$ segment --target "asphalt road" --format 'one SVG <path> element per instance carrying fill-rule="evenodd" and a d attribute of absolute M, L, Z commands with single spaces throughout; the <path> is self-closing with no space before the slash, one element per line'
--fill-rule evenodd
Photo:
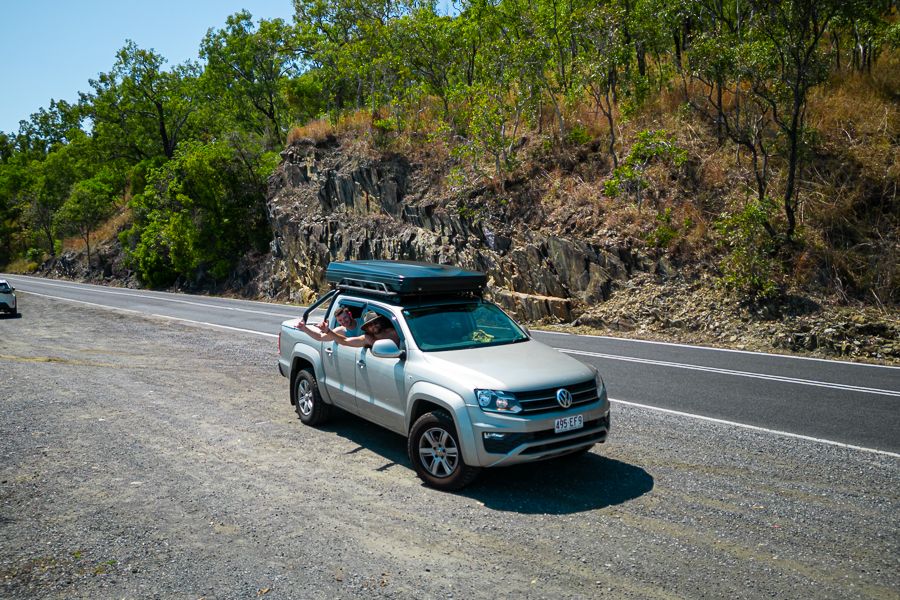
<path fill-rule="evenodd" d="M 739 426 L 764 429 L 780 434 L 812 438 L 826 444 L 847 445 L 900 457 L 900 368 L 727 350 L 595 336 L 581 336 L 534 331 L 535 338 L 600 369 L 614 401 L 723 421 Z M 1 275 L 18 289 L 20 312 L 28 312 L 28 294 L 33 294 L 231 329 L 238 333 L 276 337 L 281 321 L 301 315 L 302 307 L 223 298 L 107 287 L 15 275 Z"/>

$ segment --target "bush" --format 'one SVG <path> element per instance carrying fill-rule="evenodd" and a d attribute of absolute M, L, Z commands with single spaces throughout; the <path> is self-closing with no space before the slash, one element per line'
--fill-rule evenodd
<path fill-rule="evenodd" d="M 254 247 L 263 248 L 269 237 L 264 209 L 264 182 L 274 163 L 273 154 L 240 155 L 224 141 L 207 144 L 192 142 L 182 144 L 173 159 L 159 168 L 150 171 L 144 193 L 135 196 L 130 203 L 135 215 L 134 226 L 120 235 L 130 263 L 143 281 L 154 287 L 171 285 L 177 278 L 200 279 L 208 275 L 214 280 L 224 279 L 242 254 Z M 253 171 L 248 173 L 247 163 L 254 165 Z"/>
<path fill-rule="evenodd" d="M 781 275 L 781 268 L 775 256 L 777 248 L 776 242 L 766 229 L 766 225 L 777 208 L 768 198 L 765 202 L 751 201 L 742 209 L 733 213 L 723 213 L 713 226 L 720 236 L 719 245 L 726 250 L 726 254 L 719 264 L 722 274 L 719 281 L 720 285 L 733 292 L 747 296 L 751 300 L 762 300 L 774 297 L 779 291 L 778 281 Z"/>
<path fill-rule="evenodd" d="M 621 191 L 632 196 L 636 205 L 640 208 L 643 200 L 642 192 L 648 186 L 643 174 L 652 162 L 659 161 L 665 161 L 679 167 L 687 161 L 687 151 L 679 147 L 674 141 L 673 136 L 662 130 L 646 130 L 639 133 L 636 141 L 633 145 L 630 152 L 621 165 L 614 170 L 611 179 L 604 183 L 604 192 L 611 197 L 617 197 Z"/>
<path fill-rule="evenodd" d="M 591 141 L 593 138 L 587 128 L 580 123 L 576 123 L 570 128 L 565 137 L 566 142 L 572 145 L 583 145 Z"/>
<path fill-rule="evenodd" d="M 658 214 L 657 213 L 656 219 L 659 224 L 647 237 L 648 244 L 658 248 L 669 248 L 674 240 L 679 237 L 679 230 L 673 225 L 672 208 L 667 208 Z"/>

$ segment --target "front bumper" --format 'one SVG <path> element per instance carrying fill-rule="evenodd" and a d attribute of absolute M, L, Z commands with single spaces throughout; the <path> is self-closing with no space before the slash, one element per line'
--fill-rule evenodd
<path fill-rule="evenodd" d="M 610 430 L 610 417 L 609 402 L 605 400 L 588 407 L 543 415 L 539 418 L 526 418 L 485 413 L 476 407 L 468 407 L 469 416 L 472 421 L 475 437 L 478 465 L 484 467 L 505 466 L 548 459 L 574 452 L 594 444 L 605 442 Z M 577 430 L 557 434 L 554 430 L 554 422 L 557 418 L 575 415 L 582 414 L 585 426 Z M 503 439 L 485 439 L 484 433 L 503 434 Z"/>

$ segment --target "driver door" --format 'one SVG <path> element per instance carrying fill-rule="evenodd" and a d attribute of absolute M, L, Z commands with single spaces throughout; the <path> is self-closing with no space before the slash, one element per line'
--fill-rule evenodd
<path fill-rule="evenodd" d="M 405 360 L 398 358 L 382 358 L 374 356 L 369 348 L 363 348 L 358 358 L 356 381 L 357 405 L 360 415 L 387 428 L 400 433 L 405 433 L 405 412 L 406 396 L 405 373 Z M 385 309 L 370 304 L 367 309 L 387 317 L 400 336 L 402 349 L 404 345 L 403 334 L 395 316 Z"/>

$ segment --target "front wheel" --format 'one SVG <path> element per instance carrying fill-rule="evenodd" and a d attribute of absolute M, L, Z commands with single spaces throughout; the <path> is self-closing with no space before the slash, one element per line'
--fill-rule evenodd
<path fill-rule="evenodd" d="M 408 453 L 417 474 L 428 486 L 443 490 L 458 490 L 469 484 L 477 477 L 481 469 L 467 465 L 463 460 L 459 440 L 452 417 L 446 411 L 439 410 L 423 415 L 413 424 L 408 441 Z"/>
<path fill-rule="evenodd" d="M 299 372 L 295 380 L 295 409 L 301 421 L 307 425 L 316 426 L 328 421 L 331 407 L 322 400 L 314 373 L 307 368 Z"/>

